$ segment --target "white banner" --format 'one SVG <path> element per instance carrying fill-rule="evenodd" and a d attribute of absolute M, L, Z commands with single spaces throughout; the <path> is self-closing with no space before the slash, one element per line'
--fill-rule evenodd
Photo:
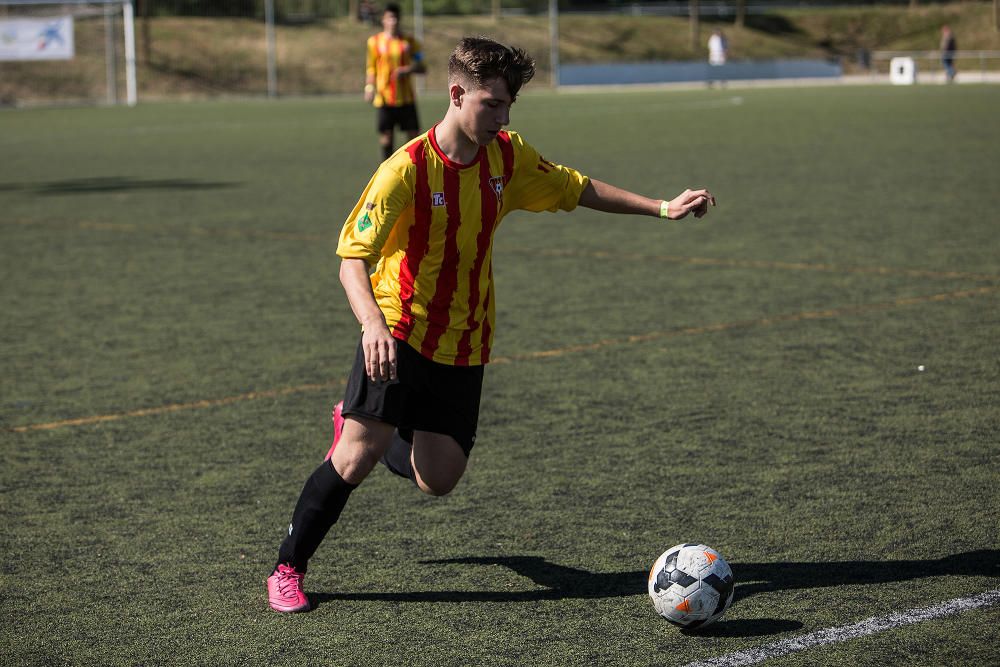
<path fill-rule="evenodd" d="M 73 16 L 67 16 L 32 19 L 27 18 L 17 19 L 0 19 L 0 61 L 23 60 L 66 60 L 74 58 L 74 47 Z"/>

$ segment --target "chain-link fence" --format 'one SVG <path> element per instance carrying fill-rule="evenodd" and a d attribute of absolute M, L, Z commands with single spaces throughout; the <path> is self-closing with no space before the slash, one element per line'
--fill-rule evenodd
<path fill-rule="evenodd" d="M 735 59 L 777 57 L 840 60 L 848 67 L 869 49 L 863 24 L 845 26 L 852 33 L 843 44 L 824 46 L 820 35 L 812 47 L 780 8 L 831 7 L 828 0 L 668 0 L 664 1 L 504 0 L 399 0 L 403 13 L 402 29 L 422 39 L 428 71 L 418 84 L 429 93 L 446 89 L 445 62 L 456 41 L 466 34 L 484 34 L 526 49 L 537 59 L 536 86 L 553 82 L 552 64 L 687 62 L 705 60 L 705 40 L 714 27 L 747 24 L 730 35 Z M 384 0 L 135 0 L 135 62 L 139 100 L 182 99 L 228 96 L 360 94 L 364 83 L 365 40 L 378 29 Z M 29 0 L 0 0 L 0 22 L 22 16 L 73 14 L 76 50 L 72 60 L 28 62 L 0 62 L 0 106 L 62 103 L 114 103 L 125 98 L 125 32 L 120 8 L 112 13 L 98 0 L 83 4 Z M 923 3 L 908 31 L 933 35 L 943 8 L 984 3 Z M 913 0 L 892 0 L 879 5 L 903 5 L 895 10 L 904 15 Z M 871 8 L 872 2 L 845 0 L 836 6 L 848 5 Z M 557 4 L 559 17 L 554 24 L 548 12 Z M 273 31 L 266 30 L 265 15 L 273 15 Z M 743 48 L 756 39 L 756 55 Z M 989 42 L 975 48 L 998 48 Z M 935 48 L 934 37 L 923 48 Z"/>
<path fill-rule="evenodd" d="M 269 39 L 265 18 L 268 0 L 137 0 L 135 7 L 135 60 L 139 100 L 202 98 L 223 95 L 310 95 L 360 92 L 364 82 L 365 41 L 380 28 L 381 7 L 370 0 L 273 0 L 273 39 Z M 6 5 L 0 0 L 0 22 L 27 17 L 71 16 L 76 47 L 73 59 L 56 61 L 0 62 L 0 105 L 13 106 L 59 103 L 105 104 L 123 101 L 125 85 L 125 32 L 120 7 L 113 13 L 100 4 L 32 4 Z M 548 8 L 547 0 L 426 0 L 416 16 L 412 0 L 403 4 L 403 30 L 412 34 L 417 28 L 430 67 L 420 86 L 444 89 L 446 57 L 462 34 L 486 34 L 530 48 L 539 62 L 541 82 L 547 77 L 549 45 L 548 16 L 535 10 Z"/>
<path fill-rule="evenodd" d="M 216 17 L 264 17 L 266 0 L 136 0 L 136 12 L 141 16 L 193 16 Z M 549 0 L 420 0 L 395 0 L 405 14 L 412 14 L 418 10 L 428 16 L 451 15 L 478 15 L 495 11 L 530 13 L 541 13 L 547 11 Z M 385 3 L 380 1 L 350 0 L 275 0 L 274 7 L 276 21 L 295 23 L 321 19 L 355 16 L 363 19 L 379 12 Z M 574 5 L 589 6 L 595 3 L 577 3 L 562 1 L 562 5 L 569 7 Z M 630 3 L 616 2 L 605 2 L 596 4 L 608 7 Z M 674 0 L 684 2 L 689 0 Z"/>

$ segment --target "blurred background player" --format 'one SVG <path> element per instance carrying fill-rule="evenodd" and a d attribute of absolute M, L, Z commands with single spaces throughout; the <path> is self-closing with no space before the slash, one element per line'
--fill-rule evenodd
<path fill-rule="evenodd" d="M 950 83 L 954 81 L 956 75 L 956 71 L 954 65 L 954 55 L 957 47 L 957 43 L 954 34 L 948 25 L 942 26 L 940 47 L 942 64 L 945 71 L 946 78 L 946 82 Z"/>
<path fill-rule="evenodd" d="M 394 144 L 394 130 L 397 125 L 406 136 L 407 140 L 415 138 L 420 132 L 415 93 L 412 75 L 426 72 L 420 45 L 413 37 L 400 33 L 400 5 L 390 2 L 382 14 L 382 32 L 372 35 L 367 41 L 365 99 L 377 108 L 377 127 L 383 160 L 392 155 Z"/>
<path fill-rule="evenodd" d="M 728 42 L 721 30 L 714 30 L 708 40 L 709 64 L 715 66 L 720 66 L 726 64 L 728 49 Z"/>
<path fill-rule="evenodd" d="M 707 43 L 709 55 L 708 60 L 710 66 L 709 71 L 708 85 L 711 86 L 717 82 L 720 86 L 724 84 L 724 79 L 722 66 L 726 63 L 728 52 L 728 43 L 726 38 L 722 31 L 717 29 L 713 31 Z"/>
<path fill-rule="evenodd" d="M 571 211 L 579 205 L 604 212 L 672 219 L 704 216 L 715 201 L 709 190 L 687 190 L 671 200 L 649 198 L 605 183 L 545 159 L 517 133 L 505 131 L 518 90 L 534 75 L 534 62 L 524 51 L 484 38 L 464 38 L 449 60 L 449 106 L 442 121 L 406 145 L 380 165 L 342 228 L 337 253 L 341 258 L 340 279 L 362 331 L 343 401 L 334 411 L 334 442 L 326 458 L 306 480 L 267 584 L 270 608 L 283 613 L 307 611 L 311 605 L 301 586 L 308 562 L 343 510 L 351 493 L 379 462 L 434 497 L 449 493 L 461 479 L 476 440 L 484 367 L 489 362 L 496 322 L 492 253 L 493 235 L 504 216 L 514 211 Z"/>

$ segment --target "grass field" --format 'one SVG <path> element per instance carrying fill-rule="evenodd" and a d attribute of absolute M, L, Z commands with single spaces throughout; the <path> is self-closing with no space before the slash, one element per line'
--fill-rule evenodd
<path fill-rule="evenodd" d="M 527 92 L 515 107 L 513 124 L 549 158 L 651 196 L 708 184 L 720 205 L 704 222 L 664 223 L 592 213 L 508 216 L 496 239 L 497 362 L 488 369 L 479 437 L 466 478 L 448 498 L 426 498 L 381 468 L 362 486 L 314 560 L 305 584 L 317 609 L 286 617 L 267 610 L 263 586 L 302 482 L 329 447 L 329 407 L 340 395 L 359 332 L 336 279 L 335 234 L 377 162 L 372 112 L 351 99 L 0 112 L 0 238 L 2 242 L 0 427 L 2 544 L 0 663 L 23 665 L 679 665 L 997 589 L 1000 581 L 1000 290 L 999 87 L 925 87 L 557 94 Z M 786 655 L 770 665 L 998 665 L 1000 607 L 987 607 Z M 694 539 L 715 546 L 734 566 L 738 599 L 722 621 L 699 636 L 684 634 L 657 618 L 645 592 L 646 571 L 663 548 Z M 441 114 L 444 101 L 428 96 L 421 110 L 426 121 Z"/>

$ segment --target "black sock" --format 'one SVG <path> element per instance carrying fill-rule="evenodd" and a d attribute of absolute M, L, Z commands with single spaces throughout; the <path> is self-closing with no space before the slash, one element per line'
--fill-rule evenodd
<path fill-rule="evenodd" d="M 383 159 L 388 159 L 394 153 L 392 144 L 382 145 L 383 155 Z"/>
<path fill-rule="evenodd" d="M 357 486 L 348 483 L 340 476 L 329 461 L 324 461 L 311 475 L 306 482 L 294 510 L 288 534 L 279 548 L 278 563 L 291 565 L 301 572 L 305 572 L 308 562 L 329 530 L 338 519 L 351 493 Z"/>
<path fill-rule="evenodd" d="M 397 429 L 393 434 L 392 442 L 380 461 L 392 472 L 397 475 L 412 480 L 416 485 L 416 480 L 411 461 L 412 443 L 404 438 Z"/>

